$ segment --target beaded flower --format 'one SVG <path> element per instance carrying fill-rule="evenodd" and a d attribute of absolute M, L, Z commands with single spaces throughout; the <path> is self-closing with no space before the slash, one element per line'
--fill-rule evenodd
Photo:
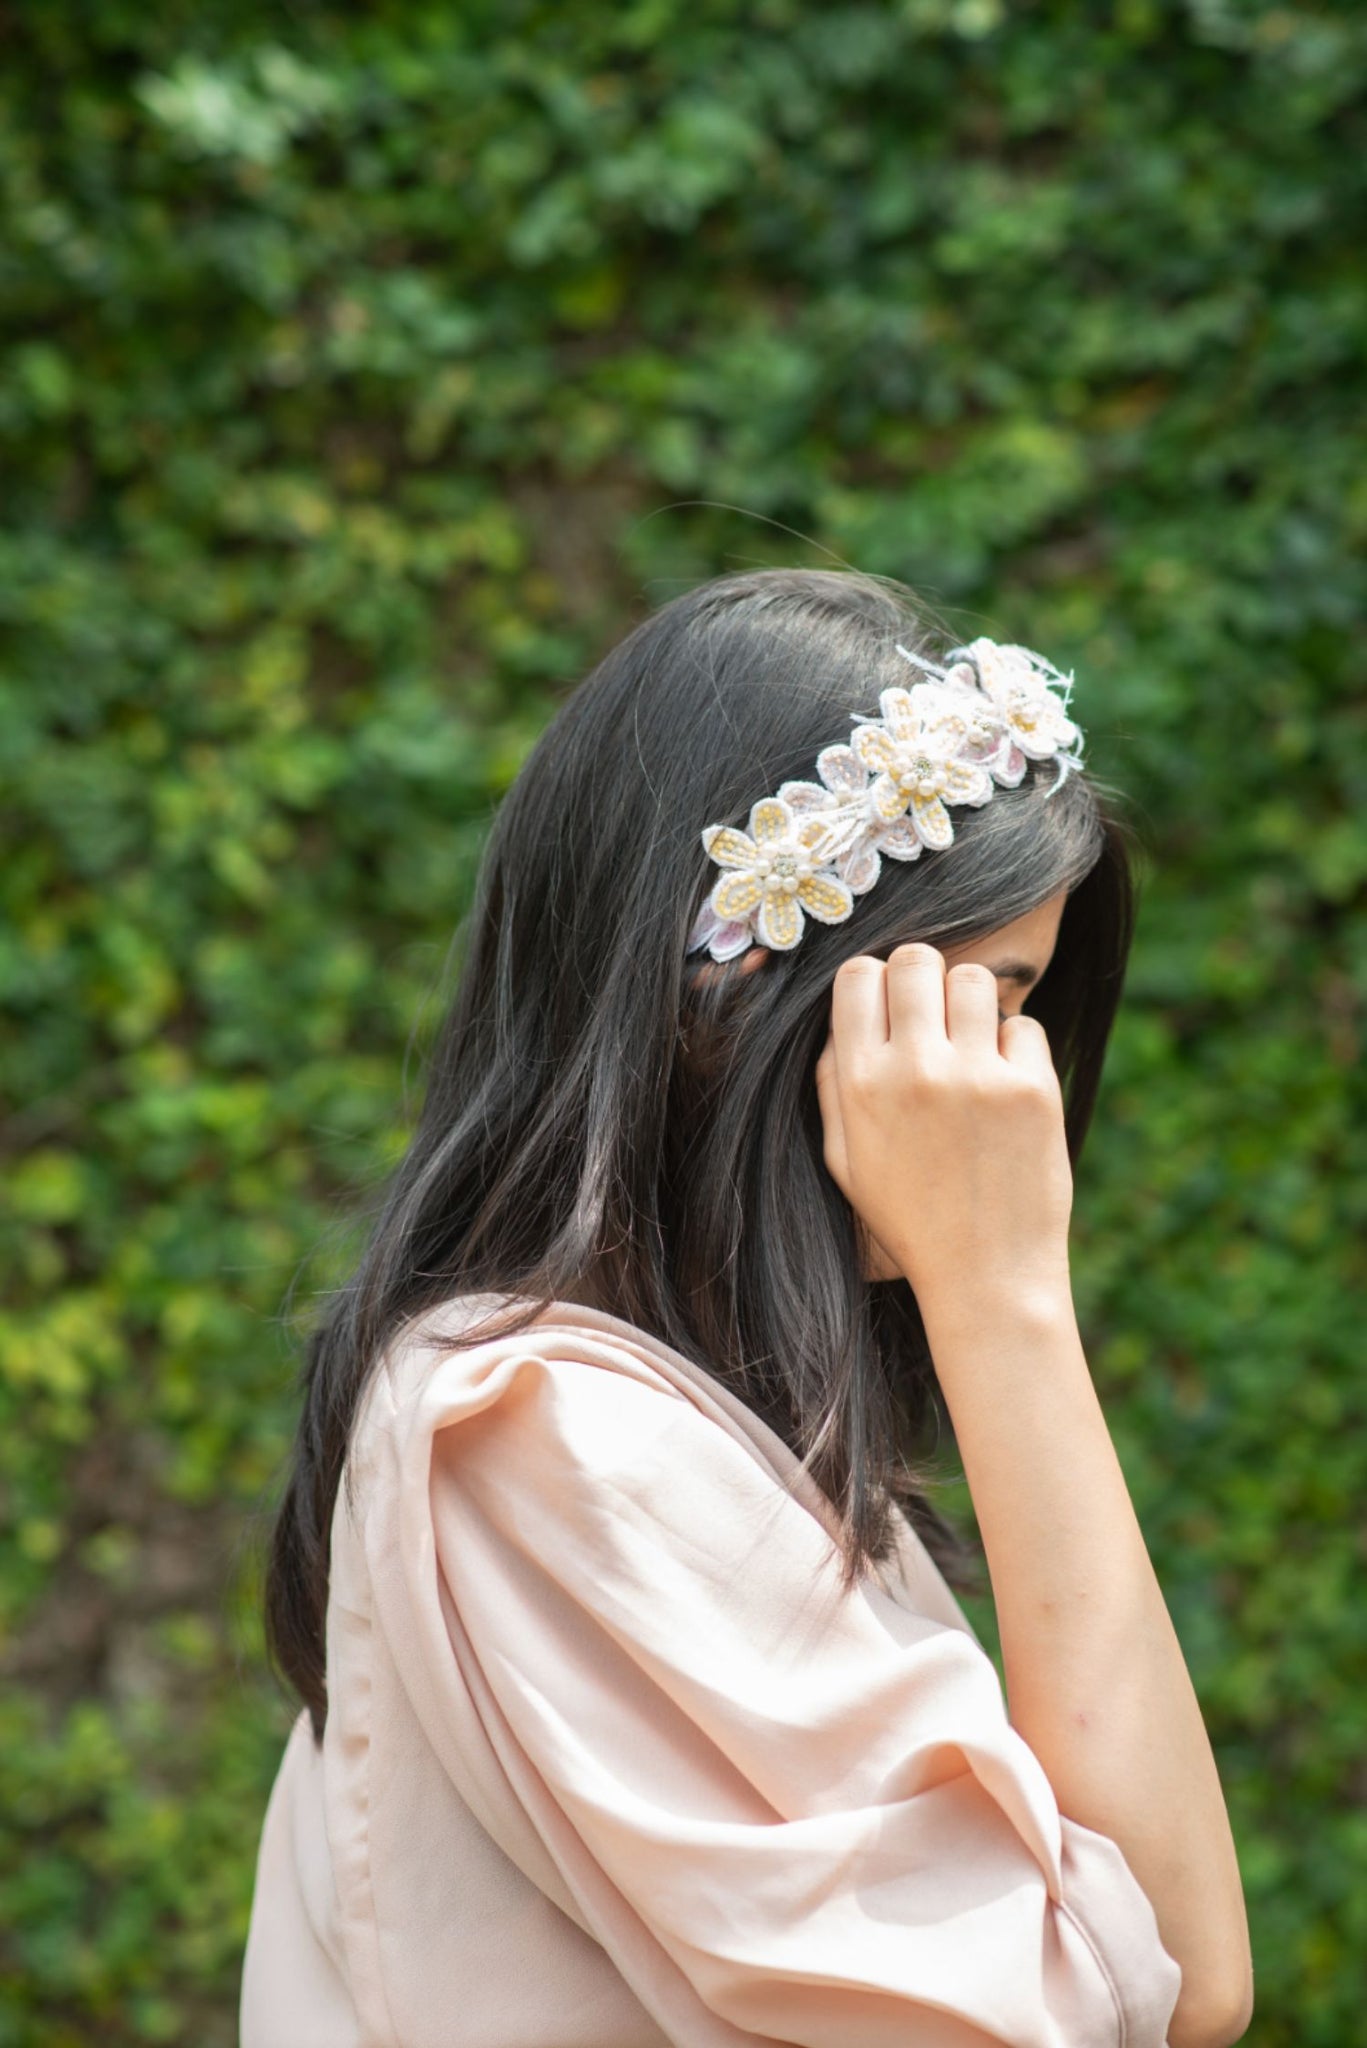
<path fill-rule="evenodd" d="M 757 801 L 750 810 L 749 835 L 733 827 L 712 826 L 703 831 L 703 844 L 713 861 L 726 870 L 711 891 L 710 906 L 718 922 L 733 923 L 754 916 L 758 942 L 778 950 L 790 950 L 801 939 L 805 912 L 828 924 L 843 921 L 853 908 L 853 894 L 844 882 L 826 870 L 826 828 L 819 813 L 795 811 L 782 794 Z"/>
<path fill-rule="evenodd" d="M 841 923 L 878 879 L 883 856 L 906 862 L 951 846 L 955 834 L 948 806 L 981 807 L 999 787 L 1019 785 L 1030 759 L 1058 762 L 1054 790 L 1081 761 L 1082 733 L 1066 711 L 1072 680 L 1029 649 L 981 638 L 951 652 L 945 668 L 899 645 L 897 651 L 927 679 L 881 691 L 877 718 L 854 712 L 850 740 L 829 745 L 817 755 L 815 781 L 791 780 L 750 808 L 748 832 L 723 824 L 708 825 L 701 834 L 704 849 L 723 873 L 710 890 L 688 935 L 687 953 L 704 949 L 717 961 L 730 960 L 754 944 L 789 952 L 801 941 L 808 914 L 823 923 Z"/>
<path fill-rule="evenodd" d="M 1072 678 L 1064 677 L 1028 649 L 978 638 L 964 650 L 974 659 L 982 691 L 996 706 L 1004 725 L 1001 747 L 991 766 L 995 779 L 1006 786 L 1016 786 L 1024 776 L 1027 758 L 1042 760 L 1080 744 L 1081 731 L 1067 714 L 1066 704 Z M 1061 699 L 1054 691 L 1063 688 Z"/>

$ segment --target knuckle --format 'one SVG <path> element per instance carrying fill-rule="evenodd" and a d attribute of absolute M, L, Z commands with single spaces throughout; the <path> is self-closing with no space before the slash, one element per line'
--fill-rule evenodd
<path fill-rule="evenodd" d="M 1016 1091 L 1024 1102 L 1035 1107 L 1053 1108 L 1059 1100 L 1059 1090 L 1055 1078 L 1049 1074 L 1028 1074 L 1017 1078 L 1015 1084 Z"/>
<path fill-rule="evenodd" d="M 907 1088 L 933 1095 L 953 1093 L 961 1079 L 959 1067 L 952 1057 L 939 1057 L 929 1048 L 920 1050 L 906 1062 L 902 1071 Z"/>
<path fill-rule="evenodd" d="M 995 977 L 992 972 L 983 962 L 960 962 L 954 964 L 948 971 L 947 979 L 971 982 L 975 981 L 985 986 L 990 984 L 995 986 Z"/>
<path fill-rule="evenodd" d="M 878 1063 L 867 1054 L 856 1052 L 851 1055 L 845 1076 L 846 1083 L 851 1092 L 862 1100 L 873 1096 L 879 1089 L 881 1078 Z"/>
<path fill-rule="evenodd" d="M 901 942 L 893 948 L 889 956 L 889 964 L 895 963 L 902 966 L 917 965 L 929 965 L 937 963 L 940 957 L 938 950 L 927 942 L 919 941 Z"/>

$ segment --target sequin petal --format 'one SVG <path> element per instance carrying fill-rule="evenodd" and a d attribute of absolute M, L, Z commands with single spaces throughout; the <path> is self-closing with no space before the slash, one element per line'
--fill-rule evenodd
<path fill-rule="evenodd" d="M 912 797 L 912 821 L 924 844 L 934 849 L 943 849 L 953 842 L 953 828 L 949 815 L 939 797 Z"/>
<path fill-rule="evenodd" d="M 937 751 L 952 751 L 961 746 L 968 735 L 969 725 L 962 706 L 949 693 L 939 686 L 925 686 L 929 693 L 920 706 L 920 724 L 916 738 L 929 738 Z"/>
<path fill-rule="evenodd" d="M 879 819 L 890 820 L 902 814 L 906 810 L 907 794 L 889 774 L 880 774 L 873 786 L 870 799 L 873 812 Z"/>
<path fill-rule="evenodd" d="M 753 930 L 749 921 L 728 922 L 718 919 L 709 899 L 704 899 L 689 935 L 685 950 L 688 955 L 705 948 L 713 960 L 723 962 L 746 950 L 753 941 Z"/>
<path fill-rule="evenodd" d="M 754 866 L 758 857 L 758 849 L 750 837 L 736 828 L 725 826 L 712 826 L 705 829 L 702 836 L 705 849 L 712 860 L 722 867 L 747 869 Z"/>
<path fill-rule="evenodd" d="M 874 886 L 882 869 L 878 849 L 865 838 L 859 842 L 837 861 L 837 872 L 855 895 L 865 894 Z M 915 849 L 919 855 L 920 844 L 918 839 Z"/>
<path fill-rule="evenodd" d="M 824 784 L 832 791 L 849 794 L 859 794 L 868 786 L 869 770 L 849 745 L 836 744 L 823 749 L 816 759 L 817 772 Z"/>
<path fill-rule="evenodd" d="M 920 734 L 920 720 L 911 694 L 903 686 L 892 686 L 882 691 L 879 700 L 883 719 L 897 742 L 909 742 L 915 740 Z"/>
<path fill-rule="evenodd" d="M 877 840 L 877 849 L 897 860 L 908 861 L 919 858 L 923 849 L 923 843 L 909 816 L 904 815 L 880 829 Z"/>
<path fill-rule="evenodd" d="M 708 947 L 712 958 L 720 962 L 726 962 L 749 950 L 754 943 L 754 933 L 751 923 L 745 922 L 719 923 Z"/>
<path fill-rule="evenodd" d="M 709 900 L 705 899 L 696 916 L 685 943 L 685 953 L 689 954 L 707 945 L 714 934 L 719 928 L 720 923 L 712 909 Z"/>
<path fill-rule="evenodd" d="M 799 843 L 814 853 L 824 846 L 830 833 L 839 823 L 833 807 L 830 811 L 804 816 L 797 825 L 795 835 Z"/>
<path fill-rule="evenodd" d="M 791 780 L 781 784 L 777 793 L 796 817 L 802 817 L 816 810 L 832 809 L 834 800 L 830 791 L 817 783 L 800 780 Z"/>
<path fill-rule="evenodd" d="M 1038 759 L 1047 759 L 1055 752 L 1071 746 L 1080 735 L 1077 728 L 1064 712 L 1056 699 L 1050 698 L 1042 709 L 1034 734 L 1014 733 L 1015 739 L 1027 753 Z"/>
<path fill-rule="evenodd" d="M 777 890 L 772 890 L 765 893 L 758 917 L 758 934 L 763 943 L 777 950 L 791 950 L 799 941 L 802 935 L 804 920 L 795 893 Z"/>
<path fill-rule="evenodd" d="M 802 878 L 796 891 L 797 899 L 808 913 L 819 921 L 829 924 L 842 922 L 851 914 L 854 904 L 853 892 L 844 882 L 828 875 L 813 874 Z"/>
<path fill-rule="evenodd" d="M 756 843 L 762 847 L 786 838 L 790 835 L 794 822 L 793 812 L 781 797 L 768 797 L 759 800 L 752 807 L 749 820 L 750 832 Z"/>
<path fill-rule="evenodd" d="M 850 743 L 852 752 L 863 765 L 873 771 L 887 771 L 896 759 L 896 745 L 891 735 L 878 726 L 864 725 L 855 728 Z"/>
<path fill-rule="evenodd" d="M 764 893 L 760 879 L 754 873 L 734 873 L 723 875 L 714 885 L 710 899 L 715 915 L 724 922 L 742 919 L 759 904 Z"/>
<path fill-rule="evenodd" d="M 979 765 L 955 760 L 947 765 L 944 797 L 948 802 L 978 806 L 986 802 L 992 794 L 992 781 L 985 769 Z"/>

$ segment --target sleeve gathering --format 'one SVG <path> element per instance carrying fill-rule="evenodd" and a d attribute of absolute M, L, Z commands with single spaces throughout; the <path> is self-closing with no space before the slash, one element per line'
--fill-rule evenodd
<path fill-rule="evenodd" d="M 479 1729 L 483 1771 L 502 1775 L 484 1811 L 517 1810 L 512 1851 L 525 1866 L 552 1870 L 575 1916 L 603 1946 L 671 2041 L 707 2048 L 742 2042 L 840 2048 L 1162 2048 L 1182 1978 L 1118 1844 L 1060 1814 L 1040 1761 L 1010 1726 L 996 1668 L 969 1629 L 917 1611 L 871 1574 L 843 1592 L 832 1533 L 741 1436 L 629 1349 L 597 1336 L 537 1331 L 488 1341 L 437 1366 L 396 1441 L 404 1516 L 377 1540 L 377 1564 L 406 1580 L 408 1604 L 441 1622 L 394 1631 L 395 1655 L 411 1662 L 414 1691 Z"/>

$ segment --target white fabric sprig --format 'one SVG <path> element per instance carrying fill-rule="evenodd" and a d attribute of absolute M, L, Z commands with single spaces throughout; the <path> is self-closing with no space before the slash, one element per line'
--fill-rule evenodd
<path fill-rule="evenodd" d="M 1050 795 L 1082 760 L 1082 733 L 1067 711 L 1073 680 L 1025 647 L 980 638 L 950 652 L 943 667 L 898 645 L 897 651 L 927 679 L 881 691 L 877 719 L 856 713 L 849 741 L 829 745 L 816 756 L 816 781 L 790 780 L 751 807 L 748 832 L 718 823 L 702 829 L 703 850 L 722 869 L 688 935 L 687 953 L 705 949 L 717 961 L 730 960 L 754 944 L 789 952 L 801 941 L 807 915 L 825 923 L 842 923 L 879 877 L 883 856 L 906 862 L 949 847 L 955 836 L 949 806 L 981 807 L 1001 787 L 1019 786 L 1030 760 L 1056 760 L 1058 771 Z"/>

